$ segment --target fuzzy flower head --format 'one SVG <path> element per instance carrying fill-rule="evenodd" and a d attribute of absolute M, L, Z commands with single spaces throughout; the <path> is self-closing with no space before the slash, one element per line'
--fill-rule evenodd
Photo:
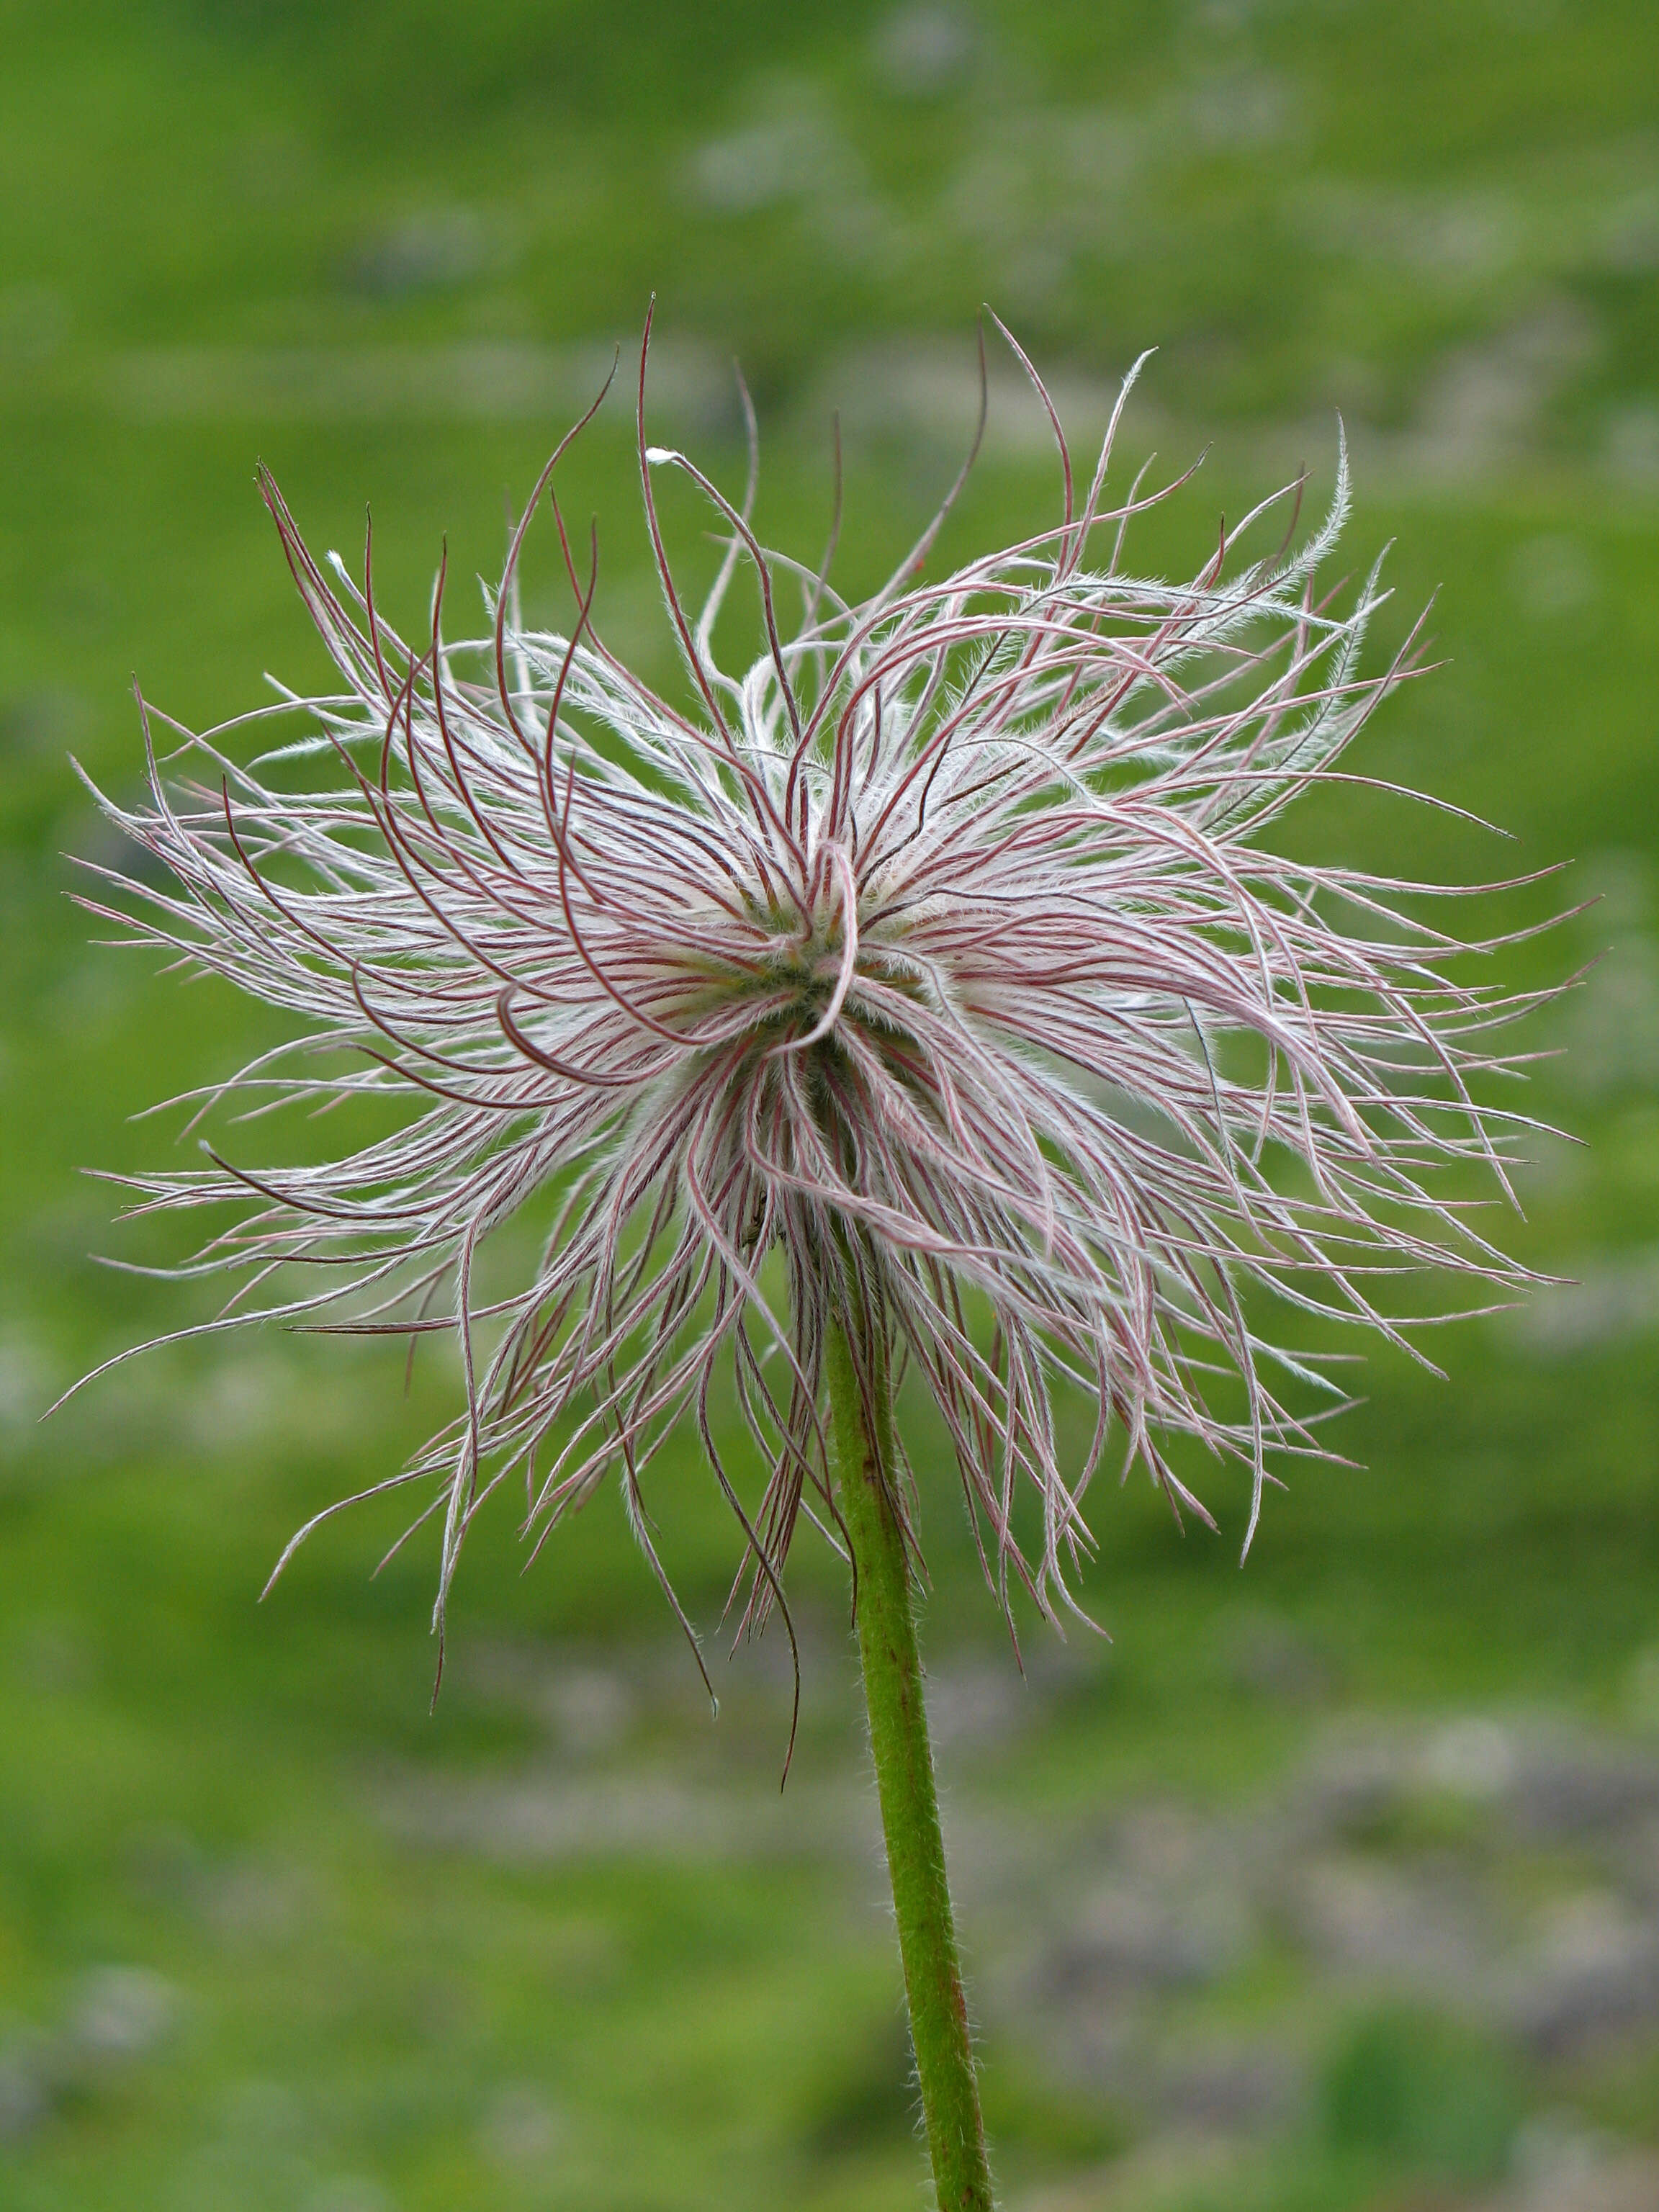
<path fill-rule="evenodd" d="M 196 1170 L 137 1177 L 137 1210 L 233 1207 L 184 1272 L 235 1279 L 216 1329 L 260 1321 L 459 1342 L 466 1396 L 454 1423 L 375 1489 L 410 1485 L 442 1529 L 438 1618 L 472 1516 L 509 1476 L 523 1484 L 532 1541 L 613 1477 L 657 1572 L 645 1500 L 650 1464 L 688 1412 L 744 1534 L 751 1620 L 775 1601 L 798 1518 L 837 1521 L 820 1405 L 827 1332 L 842 1327 L 868 1376 L 891 1358 L 915 1371 L 948 1431 L 991 1578 L 1053 1612 L 1088 1540 L 1083 1493 L 1108 1452 L 1207 1520 L 1167 1450 L 1184 1435 L 1249 1471 L 1255 1520 L 1275 1459 L 1317 1451 L 1322 1366 L 1263 1339 L 1264 1309 L 1352 1320 L 1401 1341 L 1377 1279 L 1426 1267 L 1517 1281 L 1455 1194 L 1467 1161 L 1500 1164 L 1514 1121 L 1470 1095 L 1521 1000 L 1448 975 L 1461 944 L 1389 902 L 1422 887 L 1281 857 L 1266 836 L 1309 786 L 1326 782 L 1409 659 L 1359 672 L 1377 574 L 1341 608 L 1316 582 L 1347 503 L 1344 464 L 1329 517 L 1301 545 L 1243 558 L 1273 500 L 1221 542 L 1190 582 L 1147 580 L 1121 565 L 1126 526 L 1157 494 L 1106 499 L 1111 433 L 1085 486 L 1042 387 L 1064 475 L 1059 523 L 933 582 L 922 577 L 943 512 L 886 586 L 859 605 L 751 533 L 752 482 L 736 507 L 684 455 L 647 444 L 641 350 L 638 445 L 646 522 L 690 703 L 671 704 L 608 650 L 593 623 L 594 566 L 550 499 L 574 609 L 565 633 L 525 627 L 514 583 L 521 540 L 560 454 L 536 487 L 480 641 L 446 639 L 441 573 L 428 630 L 405 642 L 339 561 L 317 565 L 271 481 L 262 483 L 301 593 L 339 672 L 339 688 L 149 753 L 148 804 L 109 813 L 167 869 L 129 928 L 293 1017 L 293 1040 L 196 1100 L 199 1112 L 392 1101 L 386 1133 L 322 1165 L 250 1164 L 241 1132 Z M 689 611 L 672 577 L 652 489 L 662 470 L 684 471 L 717 511 L 727 550 L 708 602 Z M 526 1208 L 544 1237 L 529 1280 L 484 1300 L 476 1289 L 485 1240 Z M 735 675 L 714 660 L 715 619 L 741 571 L 758 594 L 760 658 Z M 758 1446 L 764 1476 L 752 1489 L 721 1459 L 710 1399 L 719 1376 Z M 1062 1381 L 1095 1410 L 1068 1463 L 1054 1414 Z M 298 733 L 245 766 L 246 726 L 274 715 Z"/>

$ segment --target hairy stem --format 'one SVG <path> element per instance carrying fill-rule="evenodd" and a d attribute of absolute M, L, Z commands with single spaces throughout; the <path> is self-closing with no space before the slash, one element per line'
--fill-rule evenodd
<path fill-rule="evenodd" d="M 915 1627 L 909 1564 L 890 1486 L 893 1468 L 891 1392 L 886 1358 L 880 1347 L 867 1363 L 873 1376 L 862 1382 L 846 1334 L 832 1323 L 826 1345 L 826 1367 L 841 1507 L 855 1567 L 857 1625 L 868 1718 L 916 2064 L 939 2212 L 989 2212 L 994 2201 L 951 1904 Z"/>

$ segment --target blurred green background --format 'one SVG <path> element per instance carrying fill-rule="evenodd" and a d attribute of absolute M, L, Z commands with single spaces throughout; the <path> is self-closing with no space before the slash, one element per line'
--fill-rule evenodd
<path fill-rule="evenodd" d="M 1340 1446 L 1362 1465 L 1302 1473 L 1238 1559 L 1241 1497 L 1220 1486 L 1221 1540 L 1183 1538 L 1139 1489 L 1099 1497 L 1090 1597 L 1109 1646 L 1032 1638 L 1022 1682 L 977 1582 L 953 1477 L 910 1407 L 934 1573 L 926 1636 L 989 2107 L 1011 2207 L 1659 2207 L 1659 29 L 1643 0 L 1175 0 L 1174 5 L 78 0 L 0 9 L 0 2206 L 7 2212 L 844 2212 L 923 2201 L 883 1881 L 835 1564 L 801 1547 L 795 1571 L 807 1666 L 805 1725 L 785 1793 L 786 1668 L 770 1644 L 721 1661 L 716 1723 L 611 1497 L 520 1576 L 506 1510 L 464 1567 L 429 1718 L 431 1560 L 416 1547 L 368 1578 L 393 1523 L 368 1510 L 316 1540 L 263 1608 L 255 1600 L 291 1528 L 344 1488 L 389 1470 L 452 1402 L 453 1377 L 434 1360 L 401 1396 L 401 1354 L 276 1337 L 157 1354 L 116 1371 L 42 1429 L 37 1417 L 85 1366 L 138 1338 L 198 1316 L 186 1292 L 97 1270 L 93 1250 L 158 1253 L 108 1223 L 111 1195 L 76 1173 L 156 1160 L 171 1132 L 130 1115 L 270 1034 L 263 1017 L 91 947 L 65 896 L 76 854 L 115 856 L 65 763 L 70 750 L 118 795 L 141 759 L 132 672 L 165 707 L 198 726 L 258 702 L 267 668 L 303 688 L 321 664 L 251 479 L 257 457 L 319 547 L 359 545 L 372 500 L 386 602 L 410 623 L 447 533 L 453 578 L 498 565 L 507 503 L 658 298 L 661 434 L 741 474 L 730 356 L 740 356 L 761 410 L 762 526 L 775 543 L 815 548 L 827 517 L 829 419 L 839 409 L 848 452 L 843 586 L 868 584 L 934 502 L 972 421 L 973 321 L 988 300 L 1050 375 L 1081 444 L 1097 433 L 1117 377 L 1159 346 L 1125 440 L 1173 467 L 1210 455 L 1139 561 L 1196 567 L 1217 527 L 1305 461 L 1328 488 L 1340 409 L 1358 472 L 1351 561 L 1394 537 L 1392 633 L 1437 588 L 1434 629 L 1449 665 L 1395 700 L 1368 736 L 1369 763 L 1504 824 L 1501 848 L 1439 816 L 1349 803 L 1312 810 L 1293 831 L 1324 850 L 1454 877 L 1575 862 L 1566 897 L 1600 899 L 1511 962 L 1517 981 L 1595 968 L 1538 1026 L 1534 1103 L 1587 1145 L 1541 1142 L 1507 1233 L 1525 1257 L 1578 1279 L 1437 1345 L 1451 1379 L 1375 1359 Z M 612 408 L 569 471 L 569 504 L 599 509 L 611 641 L 665 674 L 625 422 Z M 1056 474 L 1040 416 L 996 366 L 987 451 L 941 557 L 1052 514 Z M 689 1604 L 712 1629 L 735 1563 L 690 1444 L 658 1489 L 664 1546 Z M 671 509 L 677 551 L 693 574 L 708 554 L 689 504 Z M 532 603 L 556 604 L 546 547 Z M 1539 918 L 1559 887 L 1501 909 Z"/>

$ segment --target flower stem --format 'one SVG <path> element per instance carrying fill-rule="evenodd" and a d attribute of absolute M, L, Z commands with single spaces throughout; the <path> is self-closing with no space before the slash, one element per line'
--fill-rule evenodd
<path fill-rule="evenodd" d="M 868 1717 L 916 2066 L 939 2212 L 991 2212 L 993 2197 L 946 1871 L 915 1626 L 909 1563 L 890 1485 L 893 1468 L 891 1389 L 884 1350 L 871 1359 L 873 1379 L 866 1396 L 844 1330 L 834 1322 L 828 1331 L 826 1364 L 841 1510 L 855 1568 L 857 1626 Z"/>

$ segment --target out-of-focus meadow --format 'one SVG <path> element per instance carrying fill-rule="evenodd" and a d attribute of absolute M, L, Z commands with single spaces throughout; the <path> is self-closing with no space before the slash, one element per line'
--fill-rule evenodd
<path fill-rule="evenodd" d="M 69 751 L 115 793 L 137 788 L 141 740 L 129 685 L 198 726 L 259 702 L 263 670 L 301 686 L 322 664 L 251 470 L 263 458 L 315 544 L 359 550 L 372 501 L 383 598 L 417 623 L 446 532 L 453 580 L 498 565 L 505 507 L 659 298 L 657 420 L 728 481 L 740 478 L 739 356 L 760 413 L 763 534 L 814 552 L 828 513 L 831 413 L 848 453 L 843 581 L 866 586 L 948 483 L 972 427 L 975 317 L 983 299 L 1048 372 L 1079 444 L 1099 434 L 1116 380 L 1146 346 L 1161 347 L 1133 403 L 1125 450 L 1175 471 L 1210 446 L 1196 482 L 1149 520 L 1139 562 L 1191 568 L 1233 514 L 1306 461 L 1316 498 L 1346 420 L 1356 458 L 1352 563 L 1397 538 L 1380 653 L 1437 589 L 1433 629 L 1448 665 L 1395 698 L 1364 740 L 1376 775 L 1427 784 L 1518 841 L 1501 843 L 1444 815 L 1351 797 L 1308 808 L 1292 834 L 1395 871 L 1472 878 L 1575 862 L 1572 873 L 1472 917 L 1515 927 L 1599 895 L 1595 909 L 1507 957 L 1517 982 L 1594 969 L 1538 1026 L 1529 1104 L 1588 1141 L 1541 1141 L 1502 1235 L 1577 1281 L 1525 1310 L 1443 1332 L 1449 1382 L 1374 1359 L 1340 1446 L 1360 1464 L 1300 1472 L 1240 1571 L 1237 1480 L 1211 1474 L 1218 1541 L 1132 1485 L 1097 1498 L 1090 1601 L 1115 1640 L 1029 1638 L 1016 1674 L 925 1408 L 908 1407 L 934 1578 L 925 1641 L 1003 2188 L 1023 2212 L 1659 2206 L 1659 30 L 1643 0 L 1179 0 L 1178 5 L 132 0 L 7 7 L 0 66 L 0 2203 L 8 2212 L 842 2212 L 921 2201 L 844 1592 L 828 1555 L 796 1555 L 806 1669 L 803 1735 L 786 1792 L 787 1667 L 771 1642 L 724 1660 L 719 1722 L 605 1496 L 523 1576 L 506 1505 L 469 1554 L 456 1592 L 444 1694 L 428 1717 L 430 1547 L 369 1573 L 396 1523 L 369 1510 L 336 1523 L 257 1596 L 283 1540 L 308 1512 L 388 1471 L 450 1408 L 443 1359 L 276 1335 L 158 1352 L 36 1418 L 94 1359 L 203 1315 L 189 1291 L 99 1269 L 177 1249 L 112 1228 L 109 1188 L 77 1171 L 157 1161 L 178 1119 L 130 1123 L 151 1099 L 227 1071 L 274 1033 L 266 1018 L 89 945 L 64 854 L 114 858 Z M 623 409 L 607 408 L 567 473 L 567 505 L 599 514 L 611 641 L 666 677 Z M 1042 523 L 1058 472 L 1030 393 L 995 357 L 984 455 L 940 557 Z M 699 1621 L 712 1631 L 735 1540 L 689 1442 L 656 1488 L 662 1547 Z M 556 617 L 556 552 L 532 547 L 528 589 Z M 690 501 L 671 501 L 676 555 L 709 558 Z"/>

